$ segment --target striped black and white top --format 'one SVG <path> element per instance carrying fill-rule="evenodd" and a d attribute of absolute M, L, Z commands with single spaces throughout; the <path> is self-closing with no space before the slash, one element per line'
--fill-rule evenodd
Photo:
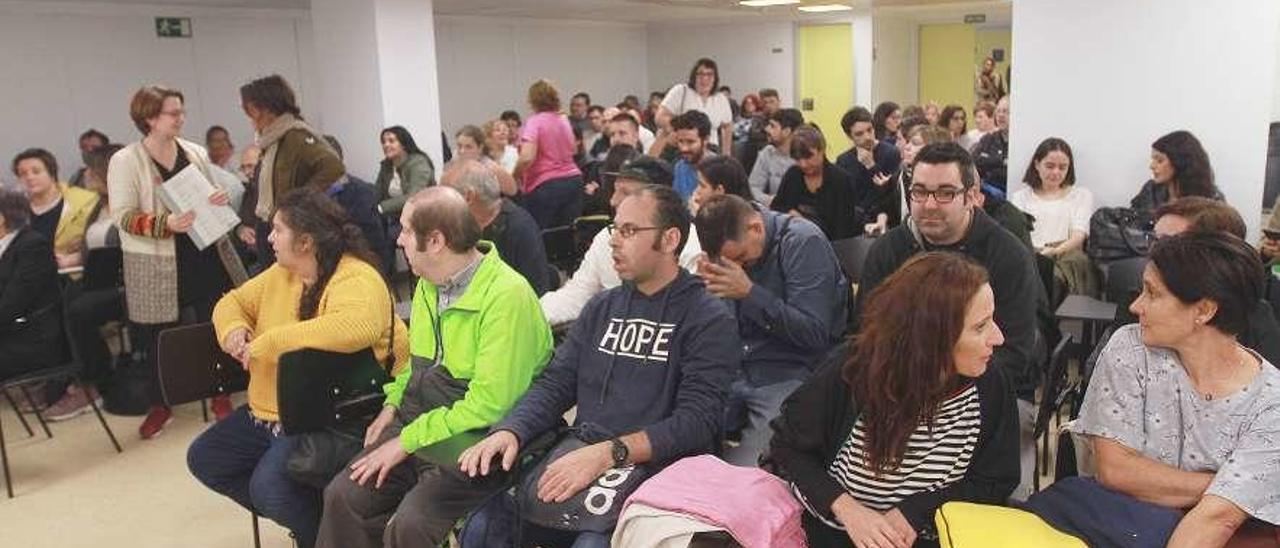
<path fill-rule="evenodd" d="M 866 427 L 863 418 L 859 418 L 828 469 L 828 473 L 859 503 L 879 511 L 885 511 L 894 507 L 905 498 L 917 493 L 942 489 L 962 479 L 968 470 L 978 442 L 981 428 L 980 401 L 976 384 L 971 384 L 940 404 L 933 425 L 920 424 L 910 437 L 901 464 L 892 470 L 878 474 L 869 466 L 865 445 Z"/>

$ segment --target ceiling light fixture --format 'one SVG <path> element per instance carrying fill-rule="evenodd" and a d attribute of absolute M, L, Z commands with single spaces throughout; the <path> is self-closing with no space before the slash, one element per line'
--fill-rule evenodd
<path fill-rule="evenodd" d="M 843 11 L 853 10 L 853 7 L 845 4 L 824 4 L 822 5 L 815 5 L 801 6 L 797 8 L 799 11 L 811 13 L 817 13 Z"/>
<path fill-rule="evenodd" d="M 800 0 L 739 0 L 739 5 L 749 7 L 766 7 L 771 6 L 796 4 L 800 3 Z"/>

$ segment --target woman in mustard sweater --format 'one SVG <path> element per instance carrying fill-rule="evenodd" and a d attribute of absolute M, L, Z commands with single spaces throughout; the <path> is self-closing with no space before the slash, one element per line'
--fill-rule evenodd
<path fill-rule="evenodd" d="M 188 452 L 188 467 L 203 484 L 291 530 L 303 548 L 312 546 L 321 514 L 321 492 L 290 480 L 284 464 L 294 445 L 294 438 L 280 433 L 276 395 L 277 367 L 281 355 L 305 348 L 348 353 L 371 347 L 380 361 L 393 350 L 397 370 L 406 364 L 408 335 L 401 320 L 392 318 L 392 298 L 358 226 L 351 223 L 338 205 L 315 191 L 300 188 L 284 196 L 273 216 L 270 241 L 277 256 L 276 264 L 222 298 L 213 311 L 213 322 L 223 349 L 238 359 L 249 372 L 248 404 L 214 425 L 194 441 Z M 388 348 L 393 339 L 396 349 Z"/>

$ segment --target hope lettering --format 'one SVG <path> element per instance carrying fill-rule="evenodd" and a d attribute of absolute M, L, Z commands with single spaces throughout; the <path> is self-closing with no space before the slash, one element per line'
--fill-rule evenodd
<path fill-rule="evenodd" d="M 641 319 L 611 319 L 599 342 L 598 349 L 606 354 L 666 362 L 669 354 L 670 340 L 676 324 L 664 324 Z"/>

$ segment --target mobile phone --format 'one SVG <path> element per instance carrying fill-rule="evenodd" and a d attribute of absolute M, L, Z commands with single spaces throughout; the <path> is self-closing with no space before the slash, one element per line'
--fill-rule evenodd
<path fill-rule="evenodd" d="M 1262 229 L 1262 230 L 1267 239 L 1275 241 L 1280 242 L 1280 230 L 1267 229 L 1266 228 Z"/>

